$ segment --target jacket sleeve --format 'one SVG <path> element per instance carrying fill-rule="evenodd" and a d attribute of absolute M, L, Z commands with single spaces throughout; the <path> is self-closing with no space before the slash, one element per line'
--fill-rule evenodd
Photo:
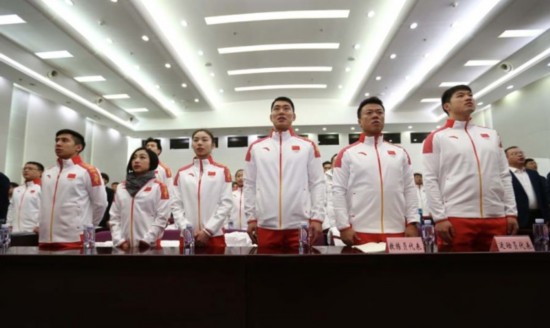
<path fill-rule="evenodd" d="M 508 162 L 506 158 L 505 154 L 500 145 L 500 136 L 499 139 L 498 152 L 500 153 L 499 162 L 499 170 L 502 183 L 504 190 L 504 200 L 505 212 L 506 216 L 510 216 L 517 217 L 517 209 L 516 202 L 511 179 L 511 174 L 509 168 Z"/>
<path fill-rule="evenodd" d="M 430 135 L 425 141 L 423 147 L 423 161 L 424 171 L 423 180 L 429 209 L 430 209 L 432 217 L 435 222 L 443 220 L 447 218 L 445 208 L 443 202 L 442 190 L 440 188 L 440 179 L 443 179 L 440 175 L 440 151 L 439 140 L 436 135 Z M 430 142 L 430 145 L 425 144 Z"/>
<path fill-rule="evenodd" d="M 212 235 L 215 234 L 222 229 L 227 217 L 231 215 L 232 207 L 233 209 L 232 185 L 231 181 L 224 181 L 225 185 L 224 186 L 219 200 L 216 205 L 216 209 L 213 216 L 210 218 L 204 228 Z"/>
<path fill-rule="evenodd" d="M 325 218 L 325 208 L 326 194 L 324 173 L 321 158 L 315 145 L 313 144 L 311 148 L 308 166 L 308 184 L 311 200 L 311 220 L 317 221 L 322 223 Z"/>
<path fill-rule="evenodd" d="M 143 240 L 151 245 L 155 244 L 157 240 L 161 238 L 167 224 L 171 211 L 171 207 L 169 191 L 167 186 L 163 183 L 159 183 L 155 185 L 157 186 L 156 191 L 153 201 L 156 202 L 154 208 L 157 210 L 155 211 L 153 221 L 146 234 Z"/>
<path fill-rule="evenodd" d="M 244 203 L 245 217 L 247 222 L 255 221 L 258 219 L 256 205 L 256 196 L 257 170 L 254 156 L 252 147 L 248 151 L 249 159 L 247 157 L 244 172 L 244 185 L 243 189 L 244 199 L 245 205 Z"/>
<path fill-rule="evenodd" d="M 8 226 L 12 226 L 15 215 L 14 211 L 15 211 L 14 201 L 13 196 L 9 203 L 7 213 L 6 219 L 6 223 Z"/>
<path fill-rule="evenodd" d="M 342 151 L 338 154 L 333 173 L 332 200 L 334 211 L 334 215 L 336 227 L 339 230 L 343 230 L 349 228 L 350 226 L 347 199 L 349 175 L 349 160 L 346 154 Z"/>
<path fill-rule="evenodd" d="M 118 246 L 125 242 L 125 240 L 123 237 L 121 225 L 121 213 L 122 207 L 120 203 L 120 192 L 126 192 L 124 189 L 124 191 L 120 188 L 118 188 L 115 194 L 115 196 L 109 213 L 110 217 L 109 222 L 112 240 L 114 246 Z"/>
<path fill-rule="evenodd" d="M 407 224 L 416 222 L 420 222 L 420 217 L 418 211 L 418 196 L 416 190 L 414 179 L 414 174 L 413 172 L 409 154 L 403 149 L 405 155 L 403 158 L 403 167 L 402 171 L 404 184 L 404 190 L 406 221 Z"/>
<path fill-rule="evenodd" d="M 87 174 L 89 190 L 90 202 L 92 209 L 93 218 L 91 223 L 95 226 L 99 225 L 103 217 L 107 207 L 108 206 L 106 190 L 102 180 L 98 185 L 93 185 L 89 174 Z M 101 174 L 97 168 L 93 168 L 97 170 L 97 174 Z"/>
<path fill-rule="evenodd" d="M 171 205 L 172 214 L 177 227 L 181 230 L 184 229 L 189 222 L 185 216 L 185 210 L 183 200 L 183 195 L 182 193 L 183 187 L 181 184 L 185 182 L 181 180 L 177 176 L 175 181 L 174 179 L 174 184 L 171 190 L 172 194 L 171 195 L 172 200 Z M 180 172 L 178 172 L 177 175 L 180 175 Z"/>

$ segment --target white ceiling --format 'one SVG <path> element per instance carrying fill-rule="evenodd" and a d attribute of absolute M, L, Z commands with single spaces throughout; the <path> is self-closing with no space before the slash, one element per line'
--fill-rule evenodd
<path fill-rule="evenodd" d="M 387 131 L 406 131 L 411 124 L 416 131 L 430 131 L 444 119 L 438 103 L 420 103 L 422 98 L 439 98 L 443 90 L 439 85 L 443 81 L 467 82 L 474 88 L 478 101 L 486 105 L 550 73 L 550 0 L 469 0 L 455 1 L 433 0 L 184 0 L 118 0 L 51 0 L 0 0 L 0 15 L 16 14 L 24 20 L 23 24 L 0 25 L 0 74 L 23 88 L 59 102 L 101 123 L 118 129 L 131 136 L 183 136 L 195 128 L 208 127 L 220 134 L 263 134 L 270 123 L 268 119 L 269 107 L 275 96 L 286 95 L 294 100 L 301 132 L 320 133 L 325 126 L 328 132 L 348 132 L 356 123 L 356 107 L 366 94 L 379 96 L 387 106 Z M 288 11 L 341 10 L 349 11 L 348 18 L 292 19 L 207 25 L 205 17 L 251 13 Z M 220 54 L 219 48 L 243 46 L 297 43 L 337 43 L 337 49 L 311 50 L 283 50 Z M 227 71 L 257 68 L 291 67 L 314 66 L 331 67 L 330 71 L 229 75 Z M 294 89 L 251 91 L 235 91 L 238 87 L 313 84 L 327 86 L 320 89 Z M 537 29 L 541 31 L 538 36 L 515 38 L 499 38 L 500 33 L 509 30 Z M 34 52 L 68 50 L 74 57 L 59 59 L 39 59 Z M 86 83 L 75 82 L 74 76 L 102 75 L 106 81 Z M 469 60 L 496 60 L 493 66 L 463 66 Z M 114 100 L 99 99 L 105 94 L 128 94 L 130 99 Z M 148 108 L 148 113 L 127 113 L 130 108 Z M 503 62 L 514 67 L 509 73 L 501 68 Z M 47 76 L 53 69 L 59 73 L 55 78 Z M 419 25 L 416 29 L 409 28 L 414 21 Z"/>

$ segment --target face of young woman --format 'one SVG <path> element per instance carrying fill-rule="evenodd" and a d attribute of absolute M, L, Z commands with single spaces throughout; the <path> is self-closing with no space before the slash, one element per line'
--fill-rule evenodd
<path fill-rule="evenodd" d="M 209 134 L 203 131 L 199 131 L 193 136 L 192 146 L 195 153 L 198 158 L 202 159 L 207 158 L 211 154 L 213 145 L 212 143 L 212 139 Z"/>
<path fill-rule="evenodd" d="M 136 175 L 140 175 L 145 173 L 149 171 L 150 165 L 150 161 L 148 153 L 144 150 L 140 150 L 135 153 L 134 154 L 132 158 L 132 169 Z"/>

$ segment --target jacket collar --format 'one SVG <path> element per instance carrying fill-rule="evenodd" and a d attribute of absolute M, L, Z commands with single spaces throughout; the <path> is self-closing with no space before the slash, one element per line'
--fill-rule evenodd
<path fill-rule="evenodd" d="M 211 155 L 210 154 L 207 158 L 203 159 L 202 160 L 196 157 L 194 157 L 193 161 L 193 165 L 197 167 L 199 167 L 202 165 L 203 167 L 207 167 L 209 165 L 214 163 L 214 162 Z"/>
<path fill-rule="evenodd" d="M 285 140 L 291 137 L 296 136 L 296 134 L 292 127 L 291 126 L 288 130 L 279 132 L 274 129 L 272 129 L 270 133 L 270 137 L 275 139 L 279 139 L 280 136 L 282 136 L 282 139 Z"/>
<path fill-rule="evenodd" d="M 471 122 L 471 117 L 469 120 L 465 121 L 459 121 L 452 119 L 448 119 L 445 125 L 445 127 L 449 128 L 460 129 L 466 129 L 470 128 L 473 124 Z"/>
<path fill-rule="evenodd" d="M 374 136 L 367 136 L 363 133 L 361 133 L 359 140 L 359 142 L 364 143 L 368 145 L 374 145 L 376 144 L 377 146 L 381 145 L 384 141 L 383 135 L 382 133 Z"/>
<path fill-rule="evenodd" d="M 68 167 L 80 164 L 83 162 L 80 156 L 78 155 L 75 156 L 69 159 L 64 159 L 58 158 L 57 163 L 60 167 Z"/>

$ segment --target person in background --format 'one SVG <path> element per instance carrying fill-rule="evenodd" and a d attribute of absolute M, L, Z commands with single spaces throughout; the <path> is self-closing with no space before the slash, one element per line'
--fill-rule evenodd
<path fill-rule="evenodd" d="M 326 194 L 324 210 L 325 216 L 322 226 L 324 238 L 327 245 L 333 245 L 331 233 L 330 235 L 329 232 L 334 227 L 333 233 L 337 233 L 339 238 L 339 232 L 337 232 L 334 214 L 334 210 L 332 198 L 333 176 L 334 166 L 337 155 L 338 154 L 334 154 L 331 158 L 331 168 L 325 171 L 324 175 L 325 181 Z"/>
<path fill-rule="evenodd" d="M 1 172 L 0 173 L 0 224 L 4 224 L 6 221 L 7 214 L 10 201 L 9 194 L 10 185 L 10 181 L 8 177 Z"/>
<path fill-rule="evenodd" d="M 235 182 L 238 188 L 232 192 L 233 200 L 233 208 L 229 220 L 228 224 L 228 228 L 239 230 L 247 230 L 247 224 L 245 216 L 244 207 L 243 187 L 244 183 L 244 169 L 238 169 L 235 174 Z"/>
<path fill-rule="evenodd" d="M 30 161 L 23 166 L 22 174 L 25 181 L 24 184 L 14 189 L 7 216 L 7 223 L 13 233 L 22 232 L 38 232 L 38 218 L 40 210 L 41 184 L 41 176 L 44 171 L 44 167 L 41 163 Z"/>
<path fill-rule="evenodd" d="M 315 144 L 310 139 L 298 137 L 292 128 L 292 123 L 296 118 L 294 105 L 291 99 L 286 97 L 278 97 L 272 102 L 271 107 L 270 119 L 273 125 L 273 129 L 268 137 L 257 140 L 249 146 L 245 159 L 246 163 L 245 169 L 244 186 L 245 213 L 248 224 L 248 232 L 252 241 L 257 242 L 259 247 L 272 248 L 283 248 L 287 247 L 298 248 L 301 223 L 309 221 L 309 238 L 313 244 L 322 234 L 322 223 L 324 219 L 325 185 L 320 152 Z"/>
<path fill-rule="evenodd" d="M 326 172 L 332 168 L 332 165 L 331 161 L 326 161 L 322 163 L 323 168 L 324 172 Z"/>
<path fill-rule="evenodd" d="M 119 184 L 119 182 L 114 182 L 112 183 L 111 184 L 111 189 L 112 189 L 115 194 L 117 189 L 117 188 Z"/>
<path fill-rule="evenodd" d="M 159 159 L 159 163 L 157 169 L 155 170 L 156 178 L 170 188 L 171 188 L 172 184 L 172 173 L 169 167 L 164 164 L 160 161 L 160 155 L 162 152 L 162 147 L 160 139 L 156 139 L 149 137 L 145 142 L 145 147 L 151 150 L 156 154 Z"/>
<path fill-rule="evenodd" d="M 82 247 L 83 228 L 87 225 L 99 225 L 107 207 L 107 198 L 100 171 L 95 167 L 83 162 L 79 154 L 85 149 L 85 138 L 78 132 L 68 129 L 63 129 L 56 132 L 55 143 L 55 152 L 58 158 L 56 164 L 44 172 L 42 176 L 42 188 L 39 221 L 39 246 L 43 248 L 57 249 L 78 248 Z"/>
<path fill-rule="evenodd" d="M 418 202 L 418 210 L 419 214 L 423 220 L 431 220 L 431 219 L 427 203 L 427 199 L 423 183 L 423 178 L 422 174 L 417 172 L 418 173 L 414 173 L 415 189 L 417 194 Z"/>
<path fill-rule="evenodd" d="M 151 150 L 140 146 L 133 152 L 128 163 L 126 180 L 118 186 L 110 213 L 109 223 L 114 246 L 127 250 L 132 247 L 138 247 L 142 249 L 153 247 L 160 247 L 160 240 L 162 236 L 170 214 L 170 198 L 167 186 L 155 178 L 155 171 L 158 165 L 158 156 Z"/>
<path fill-rule="evenodd" d="M 436 223 L 438 249 L 445 251 L 489 251 L 494 236 L 518 233 L 517 213 L 510 173 L 504 152 L 502 148 L 500 138 L 495 130 L 474 125 L 471 121 L 471 116 L 477 107 L 471 89 L 468 85 L 458 85 L 446 90 L 442 96 L 442 108 L 449 117 L 445 125 L 428 136 L 423 144 L 424 184 L 430 210 L 433 219 Z"/>
<path fill-rule="evenodd" d="M 411 237 L 418 236 L 418 230 L 417 225 L 420 220 L 417 209 L 418 201 L 416 194 L 410 157 L 403 148 L 384 141 L 382 133 L 385 123 L 385 109 L 382 101 L 376 97 L 371 97 L 362 101 L 357 110 L 358 121 L 363 131 L 358 141 L 346 147 L 340 151 L 336 159 L 333 171 L 333 196 L 334 212 L 337 227 L 340 231 L 341 240 L 348 246 L 373 242 L 386 242 L 387 237 Z"/>
<path fill-rule="evenodd" d="M 19 184 L 15 182 L 11 182 L 10 181 L 9 186 L 8 196 L 10 200 L 10 203 L 13 195 L 13 193 L 14 189 L 18 187 L 19 185 Z"/>
<path fill-rule="evenodd" d="M 526 235 L 531 235 L 532 231 L 532 226 L 536 218 L 543 218 L 546 223 L 549 219 L 548 194 L 546 185 L 535 170 L 529 169 L 525 166 L 526 161 L 523 151 L 517 146 L 506 147 L 505 153 L 507 158 L 512 179 L 512 183 L 518 215 L 519 234 Z"/>
<path fill-rule="evenodd" d="M 107 200 L 108 204 L 107 208 L 101 221 L 99 224 L 103 229 L 108 228 L 109 216 L 110 208 L 111 208 L 114 197 L 114 193 L 113 189 L 109 188 L 108 185 L 110 179 L 109 178 L 108 174 L 102 172 L 101 174 L 105 188 L 107 196 Z"/>
<path fill-rule="evenodd" d="M 235 181 L 233 181 L 232 184 L 232 191 L 235 191 L 239 189 L 238 183 Z"/>
<path fill-rule="evenodd" d="M 230 216 L 233 204 L 232 193 L 232 183 L 230 171 L 227 167 L 214 161 L 211 155 L 214 145 L 214 135 L 207 129 L 198 129 L 192 133 L 192 146 L 195 156 L 192 163 L 179 169 L 174 179 L 174 192 L 172 206 L 172 211 L 175 221 L 180 229 L 185 229 L 187 224 L 191 224 L 194 230 L 195 240 L 195 245 L 199 247 L 225 247 L 225 242 L 222 230 L 226 218 Z"/>

